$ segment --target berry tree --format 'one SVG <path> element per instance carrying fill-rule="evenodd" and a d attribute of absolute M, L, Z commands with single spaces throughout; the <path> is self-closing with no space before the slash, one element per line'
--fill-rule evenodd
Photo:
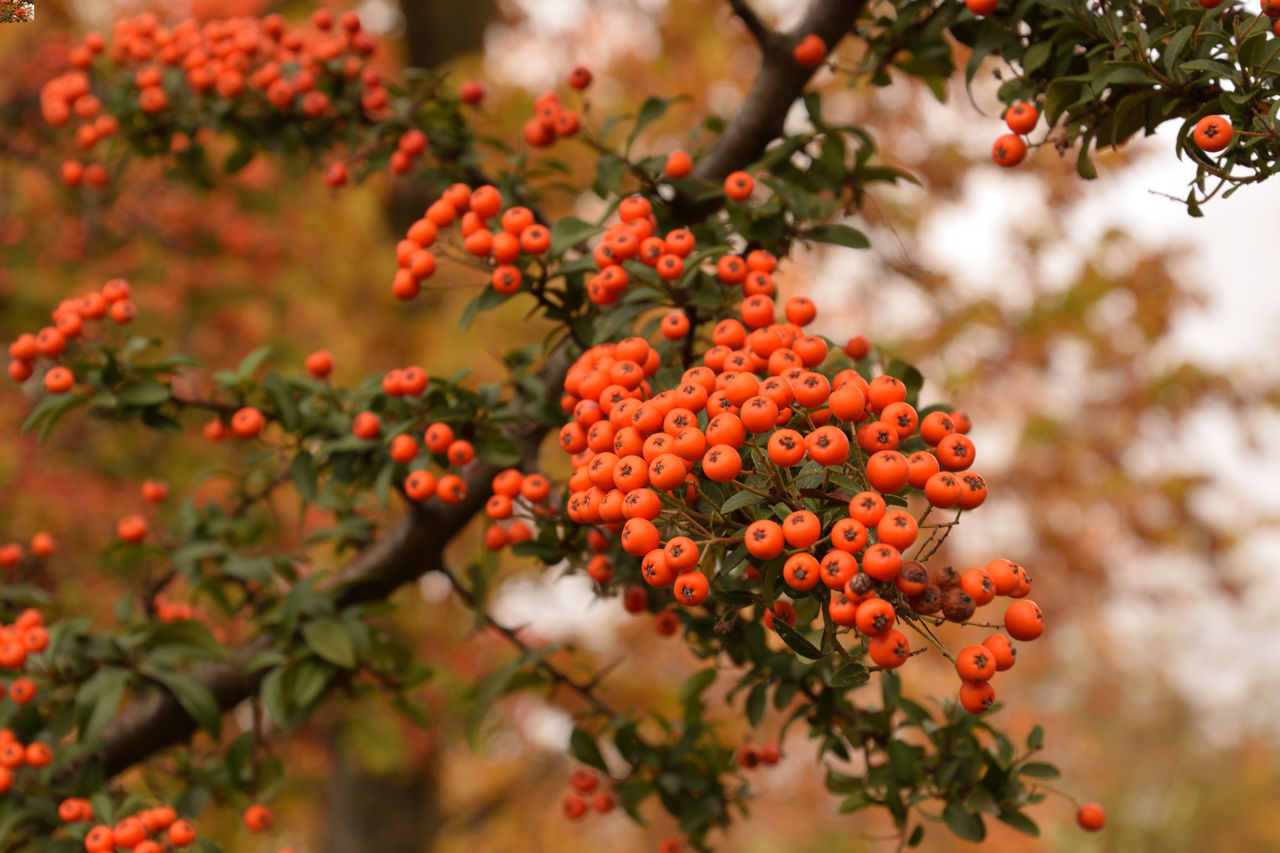
<path fill-rule="evenodd" d="M 0 737 L 0 838 L 12 850 L 217 849 L 195 824 L 210 795 L 237 806 L 249 831 L 268 832 L 284 771 L 270 744 L 338 701 L 391 701 L 409 719 L 430 727 L 416 694 L 434 676 L 395 629 L 392 593 L 426 575 L 441 579 L 516 656 L 476 678 L 477 714 L 509 692 L 558 690 L 578 702 L 563 809 L 570 821 L 621 807 L 638 820 L 662 809 L 680 828 L 660 849 L 710 849 L 733 820 L 747 820 L 751 775 L 781 759 L 775 738 L 802 725 L 818 745 L 822 773 L 844 812 L 886 811 L 907 847 L 936 825 L 967 841 L 982 841 L 990 818 L 1029 834 L 1056 768 L 1038 759 L 1043 731 L 1015 740 L 988 715 L 1018 649 L 1046 627 L 1019 555 L 992 554 L 981 566 L 951 566 L 938 554 L 951 531 L 988 496 L 967 415 L 949 405 L 921 405 L 922 374 L 851 329 L 838 339 L 807 332 L 824 307 L 787 291 L 786 263 L 807 245 L 862 249 L 868 239 L 850 224 L 871 186 L 911 179 L 885 161 L 861 127 L 830 123 L 809 81 L 821 69 L 855 85 L 890 85 L 892 68 L 941 92 L 963 59 L 966 81 L 995 56 L 1014 72 L 1000 93 L 1009 106 L 991 156 L 1015 167 L 1037 146 L 1076 147 L 1080 175 L 1093 178 L 1090 152 L 1179 118 L 1178 147 L 1198 166 L 1187 209 L 1268 173 L 1274 132 L 1264 86 L 1274 60 L 1266 16 L 1187 3 L 1112 8 L 1054 2 L 865 4 L 814 0 L 793 29 L 774 30 L 743 0 L 729 2 L 761 55 L 757 80 L 731 120 L 709 120 L 685 147 L 641 156 L 637 143 L 674 101 L 653 95 L 632 115 L 596 115 L 587 67 L 533 101 L 519 139 L 493 139 L 480 128 L 485 85 L 417 69 L 393 75 L 374 61 L 385 49 L 353 12 L 316 11 L 306 23 L 274 15 L 194 21 L 139 14 L 78 38 L 39 92 L 40 146 L 68 197 L 107 212 L 130 192 L 130 171 L 159 160 L 169 180 L 213 189 L 267 158 L 298 166 L 332 189 L 333 216 L 342 215 L 346 186 L 385 174 L 432 189 L 430 202 L 386 251 L 397 271 L 371 291 L 392 310 L 446 286 L 476 290 L 459 323 L 478 330 L 487 311 L 518 302 L 544 341 L 501 354 L 502 378 L 481 384 L 419 366 L 360 365 L 379 373 L 358 383 L 321 347 L 298 363 L 278 363 L 264 347 L 219 370 L 167 348 L 144 290 L 117 276 L 54 300 L 46 326 L 14 331 L 8 375 L 34 398 L 21 429 L 44 437 L 78 418 L 235 446 L 222 498 L 196 501 L 187 486 L 148 479 L 113 518 L 100 565 L 129 589 L 108 620 L 59 611 L 34 580 L 57 554 L 58 532 L 6 530 L 0 665 L 9 670 Z M 578 573 L 706 663 L 679 688 L 679 709 L 632 708 L 494 616 L 487 605 L 501 554 L 554 573 Z M 944 658 L 954 670 L 948 700 L 931 706 L 911 674 L 922 658 Z M 782 720 L 765 743 L 728 741 L 722 730 L 735 717 L 757 728 L 776 713 Z M 575 216 L 560 197 L 566 185 L 602 200 L 598 216 Z M 450 543 L 482 524 L 483 552 L 462 554 Z M 1077 811 L 1084 830 L 1102 829 L 1103 810 L 1091 802 Z M 591 159 L 583 177 L 551 154 Z M 806 120 L 797 132 L 784 121 L 797 103 Z"/>

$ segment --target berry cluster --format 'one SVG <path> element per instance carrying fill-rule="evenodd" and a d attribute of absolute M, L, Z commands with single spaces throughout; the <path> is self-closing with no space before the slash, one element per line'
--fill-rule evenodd
<path fill-rule="evenodd" d="M 137 313 L 134 303 L 129 299 L 130 289 L 128 282 L 122 279 L 112 279 L 104 284 L 100 291 L 91 291 L 77 298 L 65 299 L 52 312 L 53 325 L 44 327 L 37 332 L 20 334 L 9 346 L 10 363 L 8 369 L 10 378 L 16 382 L 22 382 L 33 376 L 35 362 L 42 357 L 55 363 L 44 375 L 44 385 L 50 393 L 59 394 L 69 392 L 76 381 L 71 369 L 56 363 L 67 350 L 70 344 L 86 333 L 88 322 L 109 318 L 117 324 L 122 325 L 132 322 Z"/>
<path fill-rule="evenodd" d="M 295 30 L 279 14 L 200 21 L 188 17 L 169 28 L 150 12 L 116 21 L 110 41 L 94 31 L 68 53 L 69 70 L 48 82 L 41 91 L 42 115 L 54 127 L 75 125 L 75 146 L 86 158 L 121 129 L 140 140 L 155 135 L 160 145 L 176 154 L 189 150 L 196 133 L 213 125 L 215 111 L 220 126 L 235 125 L 251 129 L 285 116 L 304 121 L 375 121 L 387 117 L 389 97 L 379 72 L 365 63 L 378 47 L 353 11 L 344 12 L 336 19 L 327 8 L 314 12 L 310 31 Z M 71 159 L 62 164 L 62 181 L 68 186 L 104 187 L 110 179 L 104 164 Z M 390 165 L 393 172 L 406 171 L 415 156 L 426 149 L 425 135 L 402 135 Z M 332 186 L 345 182 L 345 166 L 325 174 Z M 126 103 L 117 96 L 126 78 L 134 93 Z"/>
<path fill-rule="evenodd" d="M 600 788 L 599 774 L 592 770 L 584 768 L 573 770 L 569 780 L 572 791 L 563 798 L 562 810 L 566 818 L 574 821 L 582 819 L 591 810 L 601 814 L 608 814 L 616 807 L 616 801 L 614 795 Z"/>
<path fill-rule="evenodd" d="M 876 667 L 897 668 L 913 653 L 907 636 L 895 626 L 901 621 L 928 637 L 927 625 L 937 621 L 965 622 L 998 595 L 1023 598 L 1031 591 L 1029 574 L 1007 559 L 964 571 L 925 564 L 962 512 L 980 506 L 988 492 L 981 476 L 969 470 L 977 453 L 965 414 L 938 409 L 921 414 L 908 400 L 908 386 L 890 374 L 864 378 L 825 338 L 804 333 L 817 314 L 812 301 L 796 296 L 785 303 L 786 322 L 776 322 L 771 277 L 771 256 L 754 253 L 746 259 L 721 258 L 721 268 L 754 269 L 756 292 L 741 303 L 740 319 L 726 318 L 716 325 L 698 366 L 689 367 L 665 390 L 656 383 L 665 363 L 658 348 L 639 336 L 589 348 L 567 372 L 563 405 L 573 415 L 558 436 L 574 465 L 566 511 L 571 521 L 616 535 L 622 551 L 639 559 L 638 574 L 651 587 L 669 590 L 678 604 L 694 608 L 712 599 L 712 581 L 734 583 L 733 573 L 720 571 L 731 546 L 750 561 L 741 577 L 757 583 L 766 569 L 781 577 L 793 596 L 817 595 L 832 624 L 852 631 Z M 985 646 L 969 647 L 957 660 L 964 706 L 977 713 L 991 704 L 990 676 L 1014 660 L 1008 640 L 999 634 Z M 1005 614 L 1006 631 L 1017 640 L 1033 640 L 1042 630 L 1042 615 L 1032 601 L 1018 601 Z M 772 628 L 777 616 L 794 625 L 797 612 L 787 601 L 768 601 L 760 617 Z M 585 567 L 594 581 L 610 583 L 617 566 L 599 553 Z M 648 609 L 643 588 L 625 595 L 629 611 Z M 675 633 L 679 619 L 670 612 L 658 622 L 658 633 Z M 955 509 L 956 520 L 928 525 L 930 512 Z M 866 339 L 855 338 L 845 348 L 865 357 Z"/>
<path fill-rule="evenodd" d="M 1024 101 L 1012 104 L 1005 112 L 1004 119 L 1011 132 L 1000 136 L 993 145 L 992 155 L 994 162 L 1005 167 L 1013 167 L 1022 162 L 1027 153 L 1027 145 L 1023 137 L 1029 134 L 1037 125 L 1039 118 L 1039 112 L 1034 104 Z"/>
<path fill-rule="evenodd" d="M 536 531 L 533 526 L 538 517 L 548 515 L 551 490 L 550 481 L 540 473 L 524 474 L 516 469 L 507 469 L 494 476 L 491 484 L 493 493 L 485 505 L 486 516 L 496 522 L 506 522 L 506 524 L 492 524 L 486 529 L 484 539 L 486 547 L 496 551 L 509 545 L 513 546 L 532 539 Z"/>

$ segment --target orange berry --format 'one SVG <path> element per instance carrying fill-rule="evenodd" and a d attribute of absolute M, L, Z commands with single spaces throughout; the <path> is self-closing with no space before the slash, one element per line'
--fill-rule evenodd
<path fill-rule="evenodd" d="M 1034 640 L 1042 634 L 1044 629 L 1044 617 L 1039 607 L 1032 601 L 1024 599 L 1014 602 L 1006 611 L 1004 619 L 1006 629 L 1011 637 L 1018 640 L 1027 641 Z"/>
<path fill-rule="evenodd" d="M 1088 831 L 1099 831 L 1105 826 L 1105 813 L 1103 807 L 1097 803 L 1091 802 L 1080 806 L 1077 813 L 1077 821 L 1079 826 Z"/>
<path fill-rule="evenodd" d="M 827 47 L 825 41 L 819 36 L 815 34 L 808 34 L 793 48 L 793 57 L 798 64 L 807 68 L 813 68 L 821 64 L 827 53 Z"/>

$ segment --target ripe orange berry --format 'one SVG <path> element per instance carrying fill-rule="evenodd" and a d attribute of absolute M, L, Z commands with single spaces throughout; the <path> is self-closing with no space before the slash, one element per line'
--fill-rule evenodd
<path fill-rule="evenodd" d="M 119 520 L 117 524 L 117 536 L 123 542 L 133 544 L 139 543 L 146 538 L 148 531 L 147 521 L 141 515 L 127 515 Z"/>
<path fill-rule="evenodd" d="M 889 632 L 896 622 L 896 615 L 893 605 L 884 599 L 878 598 L 872 598 L 858 605 L 855 623 L 858 630 L 868 637 L 879 637 Z"/>
<path fill-rule="evenodd" d="M 402 434 L 395 437 L 392 441 L 390 448 L 390 456 L 395 462 L 406 463 L 411 462 L 417 455 L 419 447 L 418 442 L 410 436 Z"/>
<path fill-rule="evenodd" d="M 976 714 L 982 713 L 989 709 L 994 702 L 995 696 L 995 690 L 988 681 L 965 681 L 961 686 L 959 692 L 959 699 L 962 706 L 971 713 Z"/>
<path fill-rule="evenodd" d="M 71 390 L 74 382 L 74 376 L 68 368 L 61 366 L 55 366 L 48 371 L 45 376 L 45 387 L 51 393 L 60 394 Z"/>
<path fill-rule="evenodd" d="M 956 656 L 956 671 L 964 681 L 987 681 L 996 673 L 996 663 L 994 657 L 984 645 L 970 645 L 961 650 Z"/>
<path fill-rule="evenodd" d="M 707 599 L 710 591 L 708 578 L 701 572 L 696 570 L 691 570 L 678 575 L 675 579 L 674 586 L 675 597 L 678 603 L 687 606 L 697 606 Z"/>
<path fill-rule="evenodd" d="M 666 315 L 661 322 L 660 329 L 664 337 L 670 340 L 682 339 L 689 333 L 690 323 L 686 314 L 682 311 L 673 311 Z"/>
<path fill-rule="evenodd" d="M 381 432 L 381 421 L 375 413 L 366 411 L 357 414 L 353 421 L 352 431 L 357 437 L 368 440 L 376 438 Z"/>
<path fill-rule="evenodd" d="M 273 823 L 273 817 L 269 808 L 261 804 L 255 804 L 248 807 L 243 814 L 243 823 L 250 832 L 260 833 L 269 830 Z"/>
<path fill-rule="evenodd" d="M 655 629 L 658 634 L 662 636 L 672 636 L 678 631 L 680 623 L 679 618 L 673 611 L 664 611 L 657 614 L 655 618 Z"/>
<path fill-rule="evenodd" d="M 881 635 L 870 638 L 868 645 L 868 653 L 874 663 L 879 666 L 886 669 L 892 669 L 902 665 L 910 655 L 910 645 L 907 637 L 901 632 L 896 629 L 891 629 Z"/>
<path fill-rule="evenodd" d="M 1011 637 L 1018 640 L 1027 641 L 1034 640 L 1042 634 L 1044 629 L 1044 617 L 1039 607 L 1032 601 L 1024 599 L 1012 603 L 1006 611 L 1004 619 L 1006 629 Z"/>
<path fill-rule="evenodd" d="M 167 482 L 157 479 L 146 479 L 141 486 L 141 494 L 144 500 L 150 503 L 157 504 L 162 502 L 168 497 L 169 491 L 169 486 Z"/>
<path fill-rule="evenodd" d="M 101 853 L 114 850 L 115 842 L 111 828 L 104 825 L 100 825 L 92 828 L 86 836 L 84 841 L 85 849 L 89 853 Z"/>
<path fill-rule="evenodd" d="M 194 826 L 189 822 L 185 820 L 178 820 L 171 825 L 168 832 L 169 840 L 175 845 L 179 847 L 190 845 L 195 841 L 197 836 Z"/>
<path fill-rule="evenodd" d="M 56 544 L 54 538 L 47 532 L 41 531 L 34 534 L 29 544 L 30 552 L 35 556 L 42 558 L 52 556 L 56 550 Z"/>
<path fill-rule="evenodd" d="M 983 640 L 982 645 L 986 647 L 991 654 L 997 671 L 1004 671 L 1011 668 L 1014 664 L 1016 659 L 1016 650 L 1004 634 L 992 634 Z"/>
<path fill-rule="evenodd" d="M 669 177 L 678 179 L 686 177 L 691 174 L 693 165 L 691 156 L 682 150 L 676 149 L 669 155 L 664 166 L 664 173 Z"/>
<path fill-rule="evenodd" d="M 980 16 L 986 16 L 992 14 L 995 10 L 998 4 L 998 0 L 965 0 L 966 7 L 974 14 Z"/>
<path fill-rule="evenodd" d="M 257 436 L 261 431 L 265 423 L 265 419 L 261 411 L 254 407 L 248 406 L 236 411 L 232 417 L 231 424 L 232 432 L 239 438 L 252 438 Z"/>
<path fill-rule="evenodd" d="M 822 38 L 815 34 L 808 34 L 793 48 L 793 57 L 798 64 L 807 68 L 812 68 L 818 66 L 826 56 L 827 48 L 826 44 Z"/>
<path fill-rule="evenodd" d="M 446 451 L 446 457 L 451 465 L 459 467 L 465 465 L 474 459 L 475 453 L 473 445 L 465 440 L 459 439 L 450 443 Z"/>
<path fill-rule="evenodd" d="M 1039 112 L 1033 104 L 1024 101 L 1016 103 L 1009 107 L 1004 116 L 1007 125 L 1014 133 L 1025 135 L 1030 133 L 1038 123 Z"/>
<path fill-rule="evenodd" d="M 952 433 L 943 437 L 936 449 L 935 454 L 942 469 L 948 471 L 962 471 L 970 467 L 974 460 L 976 453 L 973 442 L 965 435 L 961 433 Z"/>
<path fill-rule="evenodd" d="M 997 164 L 1006 167 L 1013 167 L 1022 162 L 1027 152 L 1027 146 L 1020 136 L 1011 133 L 999 136 L 993 145 L 992 158 Z M 980 2 L 985 2 L 985 0 L 966 0 L 967 3 Z"/>
<path fill-rule="evenodd" d="M 9 686 L 9 696 L 16 704 L 23 705 L 28 703 L 35 697 L 36 691 L 35 684 L 29 678 L 21 677 L 14 680 Z"/>
<path fill-rule="evenodd" d="M 802 552 L 793 555 L 786 560 L 783 569 L 783 577 L 789 586 L 798 591 L 803 591 L 811 589 L 821 580 L 821 572 L 819 562 L 813 555 L 806 552 Z"/>
<path fill-rule="evenodd" d="M 461 477 L 455 474 L 446 474 L 440 478 L 437 484 L 436 492 L 442 502 L 449 504 L 456 504 L 465 499 L 467 492 L 466 483 Z"/>
<path fill-rule="evenodd" d="M 747 527 L 744 536 L 744 544 L 750 554 L 758 559 L 769 560 L 779 555 L 785 546 L 785 541 L 781 527 L 775 522 L 769 519 L 759 519 Z"/>
<path fill-rule="evenodd" d="M 436 493 L 438 485 L 435 477 L 429 471 L 419 470 L 410 473 L 406 478 L 404 486 L 406 494 L 409 498 L 415 501 L 423 501 L 428 499 Z"/>
<path fill-rule="evenodd" d="M 580 90 L 587 88 L 590 84 L 592 80 L 592 74 L 590 70 L 584 66 L 580 65 L 572 69 L 568 76 L 568 82 L 571 87 Z"/>
<path fill-rule="evenodd" d="M 485 88 L 483 84 L 478 81 L 472 80 L 462 80 L 459 85 L 459 98 L 465 103 L 474 105 L 479 103 L 483 100 L 485 93 Z"/>
<path fill-rule="evenodd" d="M 1192 135 L 1194 143 L 1204 151 L 1212 153 L 1220 151 L 1229 146 L 1235 133 L 1230 123 L 1224 116 L 1213 115 L 1204 117 L 1198 121 Z M 1269 0 L 1263 0 L 1264 10 L 1266 10 Z M 1280 2 L 1274 5 L 1280 15 Z M 1267 14 L 1272 14 L 1268 9 Z"/>
<path fill-rule="evenodd" d="M 751 175 L 743 171 L 735 171 L 726 177 L 724 184 L 725 195 L 731 200 L 741 202 L 747 200 L 751 195 L 754 189 L 754 180 Z"/>
<path fill-rule="evenodd" d="M 1103 807 L 1097 803 L 1091 802 L 1080 806 L 1077 813 L 1077 821 L 1079 826 L 1088 831 L 1099 831 L 1105 826 L 1105 813 Z"/>

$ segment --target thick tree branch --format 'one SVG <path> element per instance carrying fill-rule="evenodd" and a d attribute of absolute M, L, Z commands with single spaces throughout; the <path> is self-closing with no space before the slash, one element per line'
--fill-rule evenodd
<path fill-rule="evenodd" d="M 763 22 L 747 0 L 728 0 L 730 6 L 736 16 L 740 19 L 763 50 L 767 52 L 772 49 L 779 36 Z"/>
<path fill-rule="evenodd" d="M 849 33 L 865 4 L 865 0 L 815 0 L 802 21 L 789 33 L 769 33 L 770 37 L 762 42 L 751 22 L 755 16 L 742 0 L 730 0 L 732 8 L 747 24 L 762 46 L 761 69 L 751 88 L 714 147 L 699 162 L 694 172 L 699 178 L 717 182 L 733 171 L 743 168 L 761 156 L 770 142 L 782 135 L 784 121 L 791 105 L 800 95 L 815 70 L 795 62 L 791 52 L 795 44 L 805 35 L 818 34 L 831 50 Z"/>

